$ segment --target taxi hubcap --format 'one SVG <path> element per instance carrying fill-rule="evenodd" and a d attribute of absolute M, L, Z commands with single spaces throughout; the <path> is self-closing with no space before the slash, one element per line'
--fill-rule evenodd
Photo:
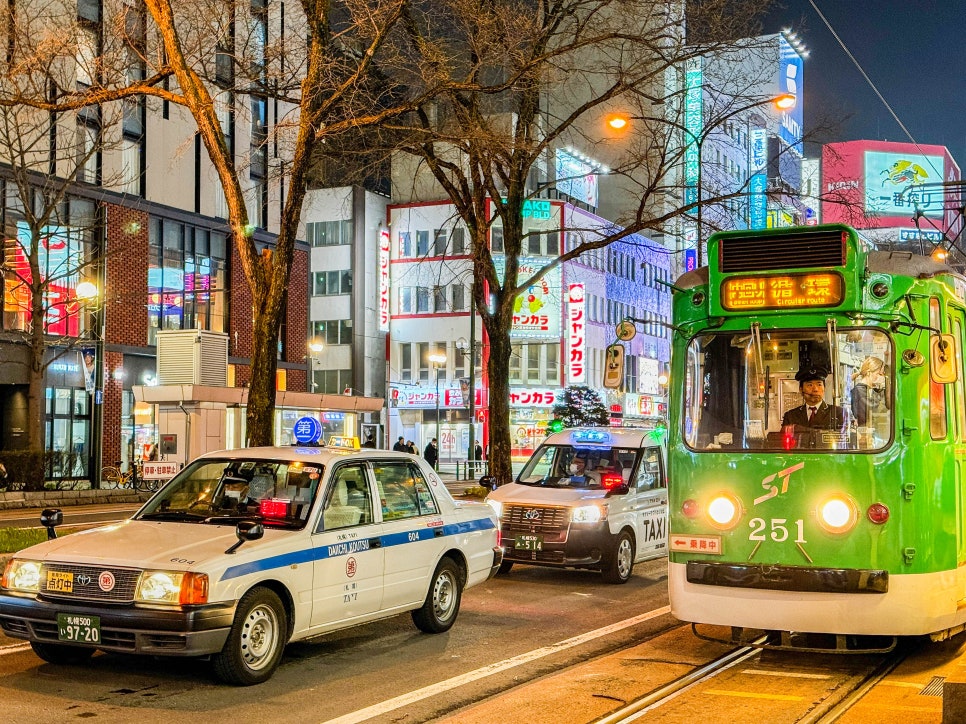
<path fill-rule="evenodd" d="M 439 620 L 444 621 L 452 615 L 455 604 L 455 582 L 449 573 L 443 573 L 437 579 L 434 588 L 434 608 L 436 616 Z"/>
<path fill-rule="evenodd" d="M 621 577 L 625 577 L 629 574 L 632 556 L 630 542 L 624 538 L 620 544 L 617 553 L 617 567 Z"/>
<path fill-rule="evenodd" d="M 252 669 L 259 669 L 266 665 L 272 657 L 276 647 L 278 638 L 278 623 L 275 612 L 268 606 L 260 605 L 252 609 L 247 616 L 241 635 L 241 652 L 246 664 Z"/>

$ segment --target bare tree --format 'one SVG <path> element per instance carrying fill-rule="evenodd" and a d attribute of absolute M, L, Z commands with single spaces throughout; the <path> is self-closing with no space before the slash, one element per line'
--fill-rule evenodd
<path fill-rule="evenodd" d="M 97 244 L 100 216 L 96 203 L 71 193 L 85 184 L 109 187 L 123 181 L 123 171 L 104 173 L 99 160 L 113 142 L 104 130 L 119 121 L 120 109 L 103 109 L 97 105 L 56 110 L 58 96 L 107 73 L 106 53 L 96 62 L 91 38 L 78 23 L 76 11 L 46 4 L 32 8 L 8 5 L 2 18 L 7 41 L 0 109 L 0 162 L 6 187 L 3 266 L 5 338 L 22 344 L 26 349 L 27 404 L 26 449 L 42 460 L 44 454 L 45 378 L 49 366 L 68 355 L 79 356 L 80 347 L 95 344 L 90 302 L 77 293 L 83 282 L 95 283 L 100 263 Z M 87 459 L 75 461 L 60 473 L 78 476 L 86 466 Z M 88 393 L 93 395 L 94 377 L 78 359 L 80 369 L 88 376 Z"/>
<path fill-rule="evenodd" d="M 474 303 L 489 337 L 490 469 L 499 483 L 511 480 L 509 413 L 511 329 L 515 299 L 560 263 L 643 230 L 666 233 L 677 222 L 694 219 L 701 208 L 744 195 L 743 189 L 729 189 L 698 200 L 685 193 L 681 171 L 687 151 L 702 138 L 681 139 L 688 130 L 683 70 L 691 61 L 734 50 L 736 40 L 755 37 L 765 4 L 716 0 L 689 4 L 687 23 L 701 30 L 699 39 L 685 37 L 682 3 L 641 0 L 532 0 L 438 0 L 410 4 L 405 24 L 420 55 L 417 64 L 425 84 L 446 89 L 395 128 L 403 142 L 395 148 L 416 160 L 407 166 L 394 161 L 393 179 L 410 179 L 408 188 L 396 182 L 394 200 L 426 200 L 425 175 L 435 180 L 437 197 L 448 198 L 469 230 L 474 279 Z M 521 277 L 517 270 L 525 248 L 524 205 L 566 180 L 553 176 L 555 150 L 575 145 L 610 168 L 601 179 L 601 194 L 628 201 L 609 216 L 623 227 L 610 223 L 562 230 L 575 241 L 533 273 Z M 763 101 L 747 71 L 732 84 L 730 108 L 718 108 L 720 122 Z M 490 246 L 491 229 L 502 228 L 502 264 L 497 264 Z M 618 132 L 607 126 L 608 116 L 620 112 L 631 125 Z M 702 134 L 717 125 L 704 116 Z M 742 43 L 745 54 L 755 50 L 754 40 Z"/>
<path fill-rule="evenodd" d="M 253 298 L 253 353 L 247 417 L 248 444 L 269 444 L 272 439 L 276 362 L 276 347 L 292 263 L 292 255 L 314 149 L 328 140 L 354 134 L 417 107 L 426 95 L 422 85 L 405 85 L 406 73 L 377 77 L 374 66 L 377 55 L 385 67 L 403 68 L 401 50 L 389 42 L 408 7 L 408 0 L 301 0 L 301 16 L 286 12 L 287 32 L 274 44 L 265 46 L 261 19 L 251 10 L 253 3 L 178 3 L 176 15 L 169 0 L 145 0 L 156 26 L 165 56 L 180 88 L 164 95 L 190 110 L 226 194 L 229 224 Z M 277 240 L 271 254 L 260 254 L 250 232 L 250 214 L 236 164 L 226 143 L 210 90 L 213 81 L 224 83 L 216 63 L 231 62 L 231 86 L 240 92 L 278 99 L 288 111 L 286 122 L 278 127 L 272 140 L 284 146 L 286 163 L 275 170 L 284 175 L 286 192 Z M 270 20 L 272 5 L 263 5 Z M 210 53 L 213 39 L 218 54 Z"/>

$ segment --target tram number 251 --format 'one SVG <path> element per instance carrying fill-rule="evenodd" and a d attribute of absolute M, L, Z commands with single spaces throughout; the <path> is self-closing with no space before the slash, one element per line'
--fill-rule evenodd
<path fill-rule="evenodd" d="M 773 541 L 780 543 L 789 539 L 789 520 L 776 518 L 768 521 L 762 518 L 754 518 L 748 523 L 751 530 L 748 540 L 757 541 L 766 541 L 766 535 Z M 791 522 L 791 524 L 798 533 L 793 542 L 802 544 L 806 542 L 804 538 L 804 524 L 802 518 Z"/>

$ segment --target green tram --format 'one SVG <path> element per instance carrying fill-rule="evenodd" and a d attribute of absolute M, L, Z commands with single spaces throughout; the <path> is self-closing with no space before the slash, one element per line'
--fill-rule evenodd
<path fill-rule="evenodd" d="M 930 634 L 937 641 L 966 628 L 966 514 L 963 488 L 966 459 L 966 391 L 962 361 L 966 330 L 966 280 L 944 264 L 917 254 L 875 251 L 849 227 L 832 225 L 763 231 L 723 232 L 709 238 L 709 266 L 685 273 L 675 284 L 669 439 L 669 588 L 672 613 L 701 636 L 714 638 L 717 632 L 695 624 L 731 626 L 731 641 L 747 641 L 753 629 L 773 632 L 768 645 L 843 650 L 893 647 L 897 636 Z"/>

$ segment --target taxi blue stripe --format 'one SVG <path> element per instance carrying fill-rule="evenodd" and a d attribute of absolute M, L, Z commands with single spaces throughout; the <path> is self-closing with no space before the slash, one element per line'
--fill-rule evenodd
<path fill-rule="evenodd" d="M 370 541 L 376 537 L 367 537 L 356 540 L 321 546 L 316 546 L 241 564 L 227 568 L 220 580 L 227 580 L 258 572 L 347 555 L 371 549 Z M 378 536 L 383 548 L 392 546 L 403 545 L 436 537 L 436 531 L 442 530 L 442 536 L 451 536 L 492 529 L 496 527 L 491 518 L 482 518 L 471 521 L 447 524 L 439 527 L 424 527 Z"/>

